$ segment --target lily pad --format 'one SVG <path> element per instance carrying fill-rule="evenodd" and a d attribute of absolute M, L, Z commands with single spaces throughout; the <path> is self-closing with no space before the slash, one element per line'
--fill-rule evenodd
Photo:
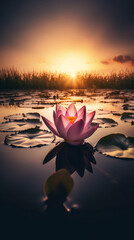
<path fill-rule="evenodd" d="M 123 110 L 133 110 L 134 112 L 134 105 L 127 104 L 123 104 L 123 106 L 122 104 Z"/>
<path fill-rule="evenodd" d="M 112 111 L 112 114 L 115 116 L 121 116 L 123 114 L 117 111 Z"/>
<path fill-rule="evenodd" d="M 54 100 L 48 101 L 43 99 L 42 101 L 40 98 L 37 98 L 37 99 L 26 101 L 18 106 L 21 108 L 28 108 L 37 109 L 41 109 L 46 108 L 51 106 L 52 108 L 54 104 Z"/>
<path fill-rule="evenodd" d="M 49 197 L 58 198 L 63 198 L 69 195 L 73 188 L 74 182 L 73 184 L 73 180 L 70 176 L 69 172 L 65 169 L 60 169 L 55 173 L 50 176 L 47 180 L 44 186 L 44 190 L 45 194 Z"/>
<path fill-rule="evenodd" d="M 37 128 L 30 128 L 32 129 L 27 129 L 29 130 L 19 132 L 19 133 L 8 135 L 5 138 L 5 144 L 15 147 L 27 148 L 38 147 L 44 146 L 48 145 L 54 141 L 54 135 L 51 133 L 45 130 L 44 131 Z"/>
<path fill-rule="evenodd" d="M 0 131 L 5 132 L 17 132 L 26 130 L 30 128 L 39 127 L 40 127 L 41 123 L 40 122 L 38 123 L 31 121 L 27 122 L 4 122 L 0 124 Z"/>
<path fill-rule="evenodd" d="M 132 112 L 124 112 L 123 114 L 122 112 L 121 119 L 122 121 L 127 122 L 132 122 L 130 121 L 134 120 L 134 113 Z"/>
<path fill-rule="evenodd" d="M 39 128 L 41 126 L 42 122 L 40 120 L 40 114 L 36 113 L 25 113 L 27 114 L 21 113 L 23 114 L 17 114 L 11 115 L 4 117 L 5 121 L 6 119 L 7 121 L 0 124 L 0 131 L 7 132 L 12 132 L 16 131 L 14 132 L 22 131 L 32 128 L 38 127 Z"/>
<path fill-rule="evenodd" d="M 98 123 L 100 128 L 105 127 L 103 128 L 108 128 L 117 126 L 119 124 L 117 122 L 110 118 L 97 118 L 96 120 L 95 118 L 95 123 Z"/>
<path fill-rule="evenodd" d="M 134 137 L 126 137 L 125 135 L 121 134 L 117 133 L 119 134 L 112 134 L 102 137 L 98 142 L 96 146 L 96 150 L 106 155 L 113 157 L 125 159 L 134 159 Z"/>
<path fill-rule="evenodd" d="M 97 115 L 103 115 L 110 114 L 110 111 L 102 109 L 99 109 L 96 111 Z"/>
<path fill-rule="evenodd" d="M 4 117 L 5 120 L 12 121 L 20 121 L 20 120 L 22 121 L 26 120 L 24 121 L 29 120 L 40 120 L 40 114 L 35 112 L 31 113 L 33 112 L 29 113 L 22 113 L 10 115 Z"/>

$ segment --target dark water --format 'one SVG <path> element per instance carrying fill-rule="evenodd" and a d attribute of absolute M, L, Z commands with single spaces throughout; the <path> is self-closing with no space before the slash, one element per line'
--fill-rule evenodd
<path fill-rule="evenodd" d="M 116 240 L 118 236 L 126 236 L 126 239 L 131 239 L 132 235 L 133 218 L 134 210 L 134 148 L 125 149 L 121 150 L 117 157 L 112 157 L 102 154 L 97 151 L 93 154 L 96 164 L 91 161 L 89 167 L 83 163 L 75 150 L 70 154 L 70 159 L 72 154 L 71 167 L 69 162 L 60 162 L 55 157 L 43 165 L 43 162 L 48 152 L 56 146 L 56 142 L 49 141 L 49 145 L 36 147 L 36 137 L 34 147 L 29 148 L 29 141 L 24 148 L 24 138 L 21 139 L 21 147 L 14 147 L 4 144 L 5 136 L 13 134 L 23 129 L 16 129 L 16 126 L 23 126 L 25 130 L 31 127 L 32 122 L 25 121 L 19 125 L 14 120 L 14 118 L 19 120 L 20 114 L 33 113 L 37 113 L 43 115 L 52 120 L 53 111 L 56 101 L 66 107 L 73 101 L 78 109 L 85 104 L 88 112 L 96 109 L 95 123 L 97 120 L 100 124 L 100 128 L 89 138 L 85 141 L 95 147 L 98 141 L 103 137 L 110 134 L 122 134 L 127 137 L 134 137 L 134 128 L 133 124 L 134 112 L 134 92 L 127 91 L 113 92 L 110 90 L 82 91 L 58 92 L 9 92 L 0 94 L 0 119 L 2 124 L 0 126 L 0 166 L 1 206 L 1 226 L 5 236 L 15 234 L 19 231 L 18 239 L 23 233 L 27 240 L 37 234 L 37 238 L 45 237 L 46 233 L 58 235 L 63 229 L 65 235 L 72 231 L 76 233 L 81 232 L 82 236 L 86 233 L 93 239 L 98 236 L 106 235 L 109 239 L 112 235 Z M 44 185 L 48 178 L 60 168 L 69 168 L 74 182 L 74 187 L 72 191 L 60 206 L 51 204 L 47 205 L 45 198 Z M 45 125 L 41 122 L 40 129 L 47 129 Z M 105 119 L 110 119 L 114 120 L 114 125 L 112 121 Z M 11 117 L 3 118 L 10 115 L 14 115 Z M 12 121 L 13 125 L 9 125 Z M 8 122 L 5 126 L 5 122 Z"/>

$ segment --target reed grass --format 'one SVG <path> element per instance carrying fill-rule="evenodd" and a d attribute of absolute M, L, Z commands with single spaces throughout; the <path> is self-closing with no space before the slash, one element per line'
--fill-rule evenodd
<path fill-rule="evenodd" d="M 96 89 L 134 89 L 134 72 L 126 72 L 114 73 L 106 75 L 102 74 L 94 73 L 86 73 L 82 74 L 80 73 L 76 74 L 75 78 L 72 78 L 70 75 L 66 74 L 49 73 L 45 72 L 39 73 L 35 72 L 29 73 L 21 73 L 16 70 L 12 69 L 9 70 L 5 69 L 1 69 L 0 72 L 0 90 L 15 89 L 62 89 L 60 90 L 66 89 L 70 89 L 74 88 L 81 89 L 91 88 Z"/>

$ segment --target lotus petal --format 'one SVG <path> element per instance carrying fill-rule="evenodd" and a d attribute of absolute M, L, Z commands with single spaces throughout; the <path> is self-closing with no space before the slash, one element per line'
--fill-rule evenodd
<path fill-rule="evenodd" d="M 64 115 L 62 111 L 63 110 L 58 110 L 56 113 L 56 117 L 58 118 L 61 114 Z"/>
<path fill-rule="evenodd" d="M 60 136 L 54 124 L 50 121 L 44 117 L 42 115 L 42 118 L 47 127 L 56 135 L 60 137 Z"/>
<path fill-rule="evenodd" d="M 85 124 L 86 116 L 86 107 L 84 105 L 78 112 L 78 117 L 76 121 L 74 122 L 76 122 L 81 119 L 82 119 Z"/>
<path fill-rule="evenodd" d="M 65 115 L 66 111 L 66 109 L 62 106 L 58 104 L 56 104 L 56 116 L 58 112 L 61 111 L 61 114 Z"/>
<path fill-rule="evenodd" d="M 86 107 L 84 106 L 80 108 L 77 113 L 78 113 L 78 118 L 79 116 L 83 111 Z"/>
<path fill-rule="evenodd" d="M 89 127 L 94 117 L 96 112 L 94 111 L 92 112 L 90 112 L 86 117 L 86 123 L 84 129 L 85 130 L 87 130 Z"/>
<path fill-rule="evenodd" d="M 42 117 L 45 123 L 50 130 L 56 135 L 62 138 L 63 138 L 69 143 L 73 145 L 82 145 L 84 141 L 84 139 L 88 137 L 93 134 L 94 131 L 98 128 L 98 124 L 93 124 L 95 125 L 91 126 L 91 123 L 94 117 L 95 113 L 95 111 L 91 112 L 87 115 L 86 114 L 86 107 L 84 106 L 77 111 L 75 106 L 72 102 L 72 105 L 71 103 L 65 112 L 65 108 L 57 104 L 56 107 L 56 111 L 53 111 L 53 117 L 55 125 L 44 117 Z"/>
<path fill-rule="evenodd" d="M 60 110 L 58 110 L 57 114 L 54 110 L 53 113 L 53 117 L 55 125 L 57 125 L 57 121 L 59 117 L 62 113 L 62 111 Z"/>
<path fill-rule="evenodd" d="M 57 125 L 56 126 L 58 131 L 62 138 L 66 139 L 67 137 L 67 133 L 68 129 L 71 125 L 71 123 L 65 116 L 61 115 L 60 115 L 57 121 Z"/>
<path fill-rule="evenodd" d="M 78 116 L 76 108 L 74 104 L 72 104 L 74 103 L 70 104 L 66 111 L 65 118 L 66 116 L 66 118 L 70 116 L 74 116 L 77 117 Z"/>
<path fill-rule="evenodd" d="M 98 127 L 100 125 L 96 124 L 92 126 L 88 129 L 88 130 L 84 132 L 84 130 L 80 137 L 80 139 L 85 139 L 92 135 Z"/>
<path fill-rule="evenodd" d="M 57 125 L 57 117 L 55 111 L 53 111 L 53 117 L 55 125 Z"/>
<path fill-rule="evenodd" d="M 80 119 L 80 120 L 73 124 L 72 125 L 68 130 L 67 135 L 67 139 L 71 140 L 69 141 L 74 141 L 78 139 L 79 139 L 79 138 L 84 126 L 84 123 L 82 119 Z"/>

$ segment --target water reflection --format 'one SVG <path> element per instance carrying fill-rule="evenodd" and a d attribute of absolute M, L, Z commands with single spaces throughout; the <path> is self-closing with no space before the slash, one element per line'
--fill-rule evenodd
<path fill-rule="evenodd" d="M 55 173 L 49 176 L 49 177 L 45 183 L 44 188 L 45 195 L 46 195 L 44 203 L 45 209 L 45 213 L 47 216 L 48 217 L 60 215 L 61 216 L 65 216 L 69 215 L 70 211 L 65 205 L 64 203 L 67 199 L 68 194 L 69 195 L 73 188 L 74 184 L 74 182 L 68 170 L 64 169 L 60 169 Z"/>
<path fill-rule="evenodd" d="M 92 146 L 88 143 L 84 143 L 83 145 L 78 146 L 74 146 L 69 144 L 65 142 L 62 142 L 48 152 L 43 162 L 43 165 L 47 163 L 55 157 L 56 157 L 56 172 L 49 177 L 45 183 L 44 191 L 46 196 L 45 199 L 44 203 L 45 209 L 45 215 L 48 217 L 57 217 L 57 215 L 63 217 L 69 216 L 72 217 L 72 214 L 76 213 L 77 208 L 71 207 L 71 209 L 68 209 L 65 204 L 66 201 L 68 196 L 72 190 L 73 188 L 73 180 L 71 176 L 71 174 L 75 172 L 75 171 L 79 174 L 80 178 L 84 176 L 85 169 L 86 169 L 91 173 L 93 173 L 92 165 L 90 164 L 96 164 L 96 161 L 94 157 L 94 150 Z"/>
<path fill-rule="evenodd" d="M 57 171 L 64 168 L 65 169 L 67 169 L 70 173 L 71 174 L 75 172 L 75 171 L 78 173 L 80 177 L 83 177 L 84 175 L 85 169 L 92 173 L 93 173 L 93 171 L 91 163 L 96 164 L 96 161 L 93 154 L 94 154 L 94 150 L 92 146 L 88 143 L 84 143 L 83 145 L 77 146 L 73 146 L 65 142 L 62 142 L 51 150 L 46 156 L 43 162 L 43 164 L 45 164 L 55 157 L 56 157 L 56 171 Z"/>

